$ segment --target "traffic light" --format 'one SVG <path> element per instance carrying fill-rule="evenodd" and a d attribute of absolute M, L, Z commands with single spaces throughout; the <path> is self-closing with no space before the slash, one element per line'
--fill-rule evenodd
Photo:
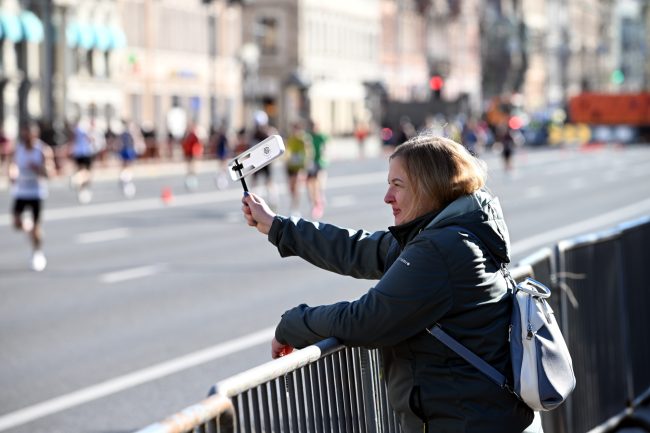
<path fill-rule="evenodd" d="M 429 86 L 433 93 L 434 99 L 439 100 L 441 96 L 441 91 L 444 85 L 444 79 L 439 75 L 435 75 L 433 76 L 432 76 L 429 82 Z"/>

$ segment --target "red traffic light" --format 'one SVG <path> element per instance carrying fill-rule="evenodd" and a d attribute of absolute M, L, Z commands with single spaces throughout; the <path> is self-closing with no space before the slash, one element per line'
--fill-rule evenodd
<path fill-rule="evenodd" d="M 440 91 L 444 85 L 444 81 L 442 77 L 438 75 L 435 75 L 431 77 L 429 84 L 430 88 L 435 91 Z"/>

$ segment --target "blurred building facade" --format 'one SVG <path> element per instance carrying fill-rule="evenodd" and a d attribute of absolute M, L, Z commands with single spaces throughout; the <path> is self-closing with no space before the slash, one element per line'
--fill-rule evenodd
<path fill-rule="evenodd" d="M 186 126 L 192 123 L 205 127 L 241 125 L 242 119 L 241 89 L 242 85 L 242 67 L 238 57 L 241 46 L 241 6 L 224 0 L 208 2 L 181 0 L 118 0 L 122 18 L 125 24 L 128 45 L 124 54 L 126 59 L 123 74 L 124 114 L 146 129 L 154 128 L 159 138 L 169 134 L 178 139 L 185 133 Z"/>
<path fill-rule="evenodd" d="M 387 96 L 392 100 L 404 102 L 413 100 L 421 101 L 429 98 L 429 80 L 430 74 L 427 49 L 427 33 L 429 21 L 424 13 L 426 9 L 421 2 L 414 0 L 382 0 L 380 4 L 381 8 L 381 55 L 380 59 L 383 83 L 386 89 Z"/>
<path fill-rule="evenodd" d="M 493 97 L 516 97 L 517 103 L 530 112 L 563 106 L 569 97 L 582 91 L 631 92 L 649 89 L 650 4 L 641 0 L 332 0 L 326 2 L 313 0 L 1 0 L 0 5 L 0 122 L 8 136 L 15 136 L 20 118 L 33 117 L 60 128 L 63 122 L 94 120 L 102 129 L 118 127 L 120 118 L 128 118 L 157 133 L 158 138 L 181 135 L 189 121 L 205 127 L 223 125 L 231 129 L 250 124 L 256 111 L 262 110 L 283 133 L 295 119 L 314 119 L 329 134 L 351 133 L 357 121 L 377 120 L 381 104 L 387 100 L 406 102 L 431 98 L 430 77 L 440 76 L 438 97 L 471 113 L 481 113 Z"/>
<path fill-rule="evenodd" d="M 357 0 L 353 2 L 342 0 L 321 1 L 315 0 L 260 0 L 246 4 L 244 15 L 244 43 L 252 53 L 247 71 L 247 103 L 265 109 L 279 128 L 286 131 L 289 124 L 298 119 L 311 119 L 318 122 L 323 130 L 336 134 L 352 132 L 355 121 L 368 117 L 365 104 L 366 90 L 364 83 L 381 81 L 379 51 L 380 25 L 379 0 Z"/>

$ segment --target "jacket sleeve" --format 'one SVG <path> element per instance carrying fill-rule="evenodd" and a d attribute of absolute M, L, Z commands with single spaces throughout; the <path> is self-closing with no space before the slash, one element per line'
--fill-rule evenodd
<path fill-rule="evenodd" d="M 442 318 L 450 309 L 453 302 L 447 268 L 443 256 L 430 240 L 422 239 L 409 245 L 385 274 L 376 286 L 356 301 L 316 307 L 309 307 L 304 304 L 285 312 L 276 330 L 276 338 L 279 342 L 300 348 L 314 343 L 328 337 L 335 337 L 348 346 L 378 347 L 394 345 L 415 335 Z"/>
<path fill-rule="evenodd" d="M 392 237 L 389 231 L 379 231 L 372 234 L 362 230 L 355 231 L 338 227 L 334 225 L 298 219 L 276 216 L 273 222 L 268 235 L 269 241 L 277 247 L 281 257 L 298 256 L 311 263 L 323 269 L 356 278 L 367 279 L 379 279 L 383 274 L 385 266 L 385 260 Z"/>

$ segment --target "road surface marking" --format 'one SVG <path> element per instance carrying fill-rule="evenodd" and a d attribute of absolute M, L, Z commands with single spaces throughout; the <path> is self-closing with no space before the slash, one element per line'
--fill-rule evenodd
<path fill-rule="evenodd" d="M 273 326 L 241 337 L 164 362 L 85 388 L 0 416 L 0 432 L 21 425 L 67 409 L 81 405 L 178 372 L 242 351 L 261 344 L 269 344 L 274 335 L 275 326 Z"/>
<path fill-rule="evenodd" d="M 541 197 L 545 195 L 545 192 L 543 187 L 535 185 L 537 186 L 532 186 L 526 189 L 524 193 L 524 198 L 527 199 L 536 199 Z"/>
<path fill-rule="evenodd" d="M 564 239 L 576 237 L 579 233 L 586 233 L 602 227 L 622 222 L 631 218 L 650 212 L 650 199 L 645 200 L 589 219 L 584 220 L 536 235 L 530 237 L 513 243 L 511 247 L 511 254 L 516 254 L 559 241 Z"/>
<path fill-rule="evenodd" d="M 130 230 L 127 228 L 117 228 L 113 229 L 93 232 L 82 233 L 77 235 L 76 242 L 80 244 L 84 244 L 101 242 L 115 240 L 126 238 L 130 235 Z"/>
<path fill-rule="evenodd" d="M 177 358 L 61 396 L 0 416 L 0 432 L 67 409 L 117 393 L 135 386 L 149 382 L 249 348 L 270 341 L 274 334 L 275 327 L 270 327 L 249 335 L 214 346 Z M 650 211 L 650 199 L 586 220 L 527 238 L 512 245 L 512 253 L 516 254 L 522 252 L 569 237 L 575 237 L 576 233 L 580 233 L 592 230 L 602 226 L 628 219 L 643 212 Z"/>
<path fill-rule="evenodd" d="M 333 208 L 337 208 L 353 206 L 355 204 L 359 201 L 358 197 L 353 195 L 344 195 L 342 196 L 337 196 L 332 198 L 329 206 Z"/>
<path fill-rule="evenodd" d="M 150 276 L 161 272 L 166 266 L 162 264 L 145 266 L 122 270 L 103 274 L 100 277 L 100 281 L 104 283 L 115 283 Z"/>
<path fill-rule="evenodd" d="M 77 206 L 49 209 L 42 215 L 45 222 L 113 215 L 134 212 L 157 210 L 167 207 L 181 207 L 207 204 L 212 205 L 223 202 L 230 202 L 241 199 L 242 191 L 235 189 L 224 191 L 216 191 L 175 196 L 171 204 L 166 204 L 159 198 L 154 198 Z M 335 188 L 374 184 L 378 182 L 386 182 L 386 170 L 372 173 L 335 177 L 328 180 L 328 188 Z M 7 226 L 11 223 L 11 216 L 7 214 L 0 214 L 0 227 Z M 279 188 L 284 187 L 279 184 Z"/>

